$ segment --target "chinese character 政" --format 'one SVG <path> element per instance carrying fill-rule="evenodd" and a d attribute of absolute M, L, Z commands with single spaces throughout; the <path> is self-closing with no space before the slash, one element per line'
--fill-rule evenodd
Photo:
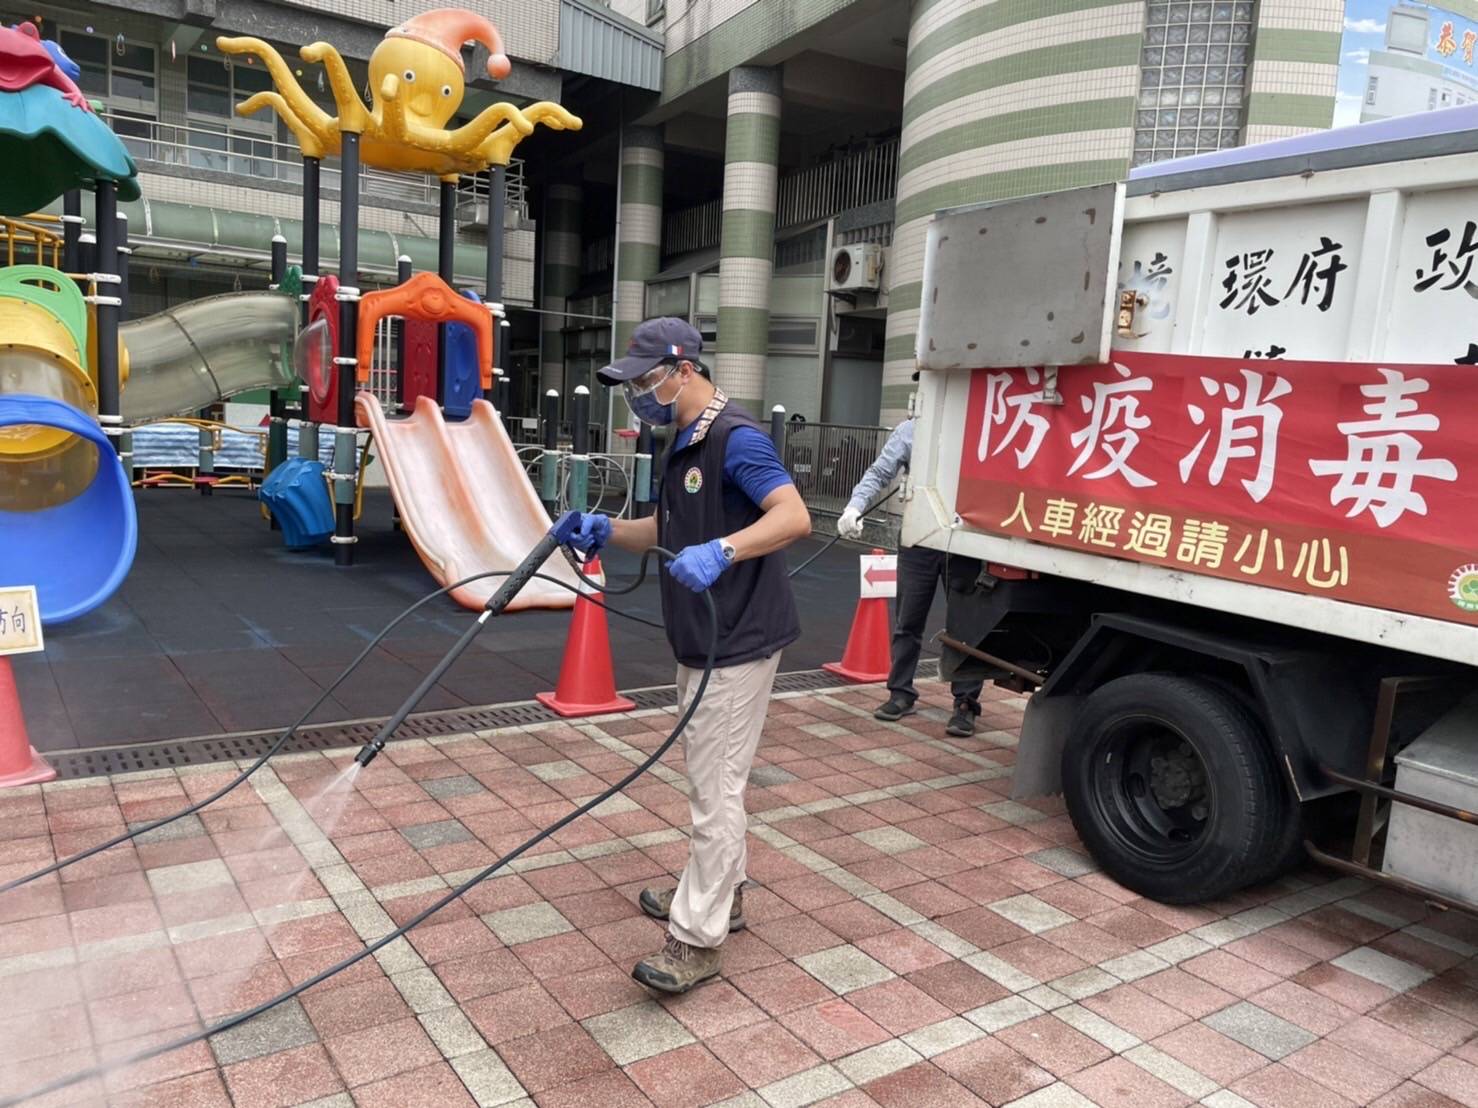
<path fill-rule="evenodd" d="M 1049 421 L 1033 409 L 1044 404 L 1044 390 L 1038 386 L 1034 392 L 1011 393 L 1013 375 L 1009 372 L 1000 372 L 987 375 L 985 406 L 980 439 L 977 446 L 977 459 L 983 462 L 990 456 L 998 455 L 1013 444 L 1024 430 L 1029 429 L 1029 439 L 1015 450 L 1019 470 L 1031 465 L 1049 429 Z M 1029 368 L 1024 371 L 1029 385 L 1040 386 L 1042 377 L 1039 369 Z M 1010 426 L 991 449 L 991 428 L 1006 426 L 1009 417 Z"/>
<path fill-rule="evenodd" d="M 1272 489 L 1276 467 L 1278 436 L 1283 412 L 1275 402 L 1293 392 L 1291 385 L 1277 374 L 1266 375 L 1242 368 L 1243 386 L 1203 377 L 1200 384 L 1209 398 L 1227 401 L 1220 414 L 1217 442 L 1208 471 L 1211 486 L 1220 486 L 1229 462 L 1235 459 L 1256 458 L 1255 477 L 1240 482 L 1254 502 L 1261 503 Z M 1212 433 L 1209 428 L 1179 466 L 1183 483 L 1187 482 Z M 1198 428 L 1207 421 L 1207 413 L 1197 404 L 1186 404 L 1191 420 Z M 1268 376 L 1272 383 L 1266 386 Z"/>
<path fill-rule="evenodd" d="M 1382 383 L 1361 386 L 1361 393 L 1371 401 L 1363 406 L 1368 419 L 1338 423 L 1338 430 L 1346 436 L 1347 456 L 1340 460 L 1310 460 L 1309 465 L 1314 475 L 1337 477 L 1329 495 L 1332 506 L 1353 502 L 1346 515 L 1350 519 L 1368 510 L 1380 528 L 1388 527 L 1408 512 L 1427 515 L 1426 498 L 1414 488 L 1417 479 L 1456 481 L 1459 473 L 1452 462 L 1443 458 L 1421 458 L 1422 445 L 1415 432 L 1437 432 L 1441 425 L 1437 414 L 1421 413 L 1415 397 L 1429 391 L 1429 382 L 1420 378 L 1407 379 L 1402 372 L 1381 368 Z"/>
<path fill-rule="evenodd" d="M 1461 242 L 1454 256 L 1450 257 L 1443 247 L 1453 237 L 1450 229 L 1442 228 L 1426 237 L 1426 243 L 1433 251 L 1430 269 L 1417 268 L 1414 292 L 1425 292 L 1444 278 L 1443 266 L 1453 279 L 1440 287 L 1443 292 L 1462 288 L 1472 296 L 1478 297 L 1478 286 L 1471 279 L 1475 253 L 1478 249 L 1478 224 L 1469 219 L 1464 226 Z"/>
<path fill-rule="evenodd" d="M 1092 397 L 1085 395 L 1080 398 L 1083 412 L 1090 417 L 1088 425 L 1073 433 L 1070 439 L 1073 446 L 1080 447 L 1080 452 L 1068 470 L 1070 476 L 1079 472 L 1100 449 L 1107 459 L 1098 469 L 1084 474 L 1084 480 L 1095 480 L 1119 473 L 1130 486 L 1141 488 L 1156 485 L 1156 481 L 1134 470 L 1128 461 L 1140 441 L 1139 432 L 1150 428 L 1150 418 L 1139 411 L 1139 393 L 1147 393 L 1154 386 L 1148 377 L 1133 378 L 1129 368 L 1114 362 L 1114 368 L 1121 380 L 1106 382 L 1094 381 Z"/>

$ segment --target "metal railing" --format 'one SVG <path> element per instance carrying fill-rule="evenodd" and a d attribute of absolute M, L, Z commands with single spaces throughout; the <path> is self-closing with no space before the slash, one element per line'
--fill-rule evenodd
<path fill-rule="evenodd" d="M 105 112 L 104 117 L 136 159 L 187 169 L 216 171 L 246 178 L 249 187 L 270 188 L 275 183 L 302 184 L 302 156 L 297 146 L 264 133 L 222 129 L 191 121 L 173 123 Z M 361 195 L 368 201 L 409 202 L 436 205 L 439 199 L 439 180 L 424 174 L 396 173 L 365 167 L 360 174 Z M 528 201 L 522 161 L 514 158 L 507 168 L 507 204 L 527 219 Z M 458 203 L 488 199 L 487 174 L 463 178 L 458 189 Z M 324 163 L 320 175 L 323 189 L 339 190 L 338 161 L 331 159 Z"/>
<path fill-rule="evenodd" d="M 782 458 L 813 518 L 813 527 L 826 533 L 834 532 L 836 519 L 845 510 L 853 489 L 880 453 L 890 433 L 888 427 L 810 423 L 787 423 Z M 898 523 L 896 516 L 885 507 L 866 518 L 865 538 L 886 547 L 896 548 Z"/>
<path fill-rule="evenodd" d="M 900 139 L 895 137 L 806 169 L 789 174 L 780 179 L 778 188 L 777 227 L 787 227 L 828 218 L 838 213 L 892 199 L 896 191 L 899 161 Z"/>
<path fill-rule="evenodd" d="M 560 513 L 576 506 L 583 511 L 596 511 L 618 518 L 631 518 L 634 506 L 634 479 L 636 460 L 635 454 L 589 454 L 588 504 L 580 506 L 571 505 L 570 500 L 572 469 L 568 447 L 562 447 L 558 459 L 557 483 Z M 544 454 L 543 446 L 536 444 L 518 446 L 516 452 L 535 488 L 540 489 Z"/>
<path fill-rule="evenodd" d="M 776 228 L 785 228 L 829 218 L 845 211 L 890 200 L 895 197 L 901 141 L 895 137 L 806 169 L 795 171 L 779 178 Z M 722 200 L 717 198 L 702 204 L 668 214 L 664 222 L 663 251 L 670 256 L 718 246 L 722 227 Z"/>

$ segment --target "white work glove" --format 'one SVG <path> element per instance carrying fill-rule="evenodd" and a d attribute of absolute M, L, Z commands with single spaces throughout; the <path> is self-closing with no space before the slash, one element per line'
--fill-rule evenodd
<path fill-rule="evenodd" d="M 837 523 L 837 533 L 845 539 L 859 539 L 863 533 L 863 524 L 859 512 L 854 508 L 849 506 L 840 516 Z"/>

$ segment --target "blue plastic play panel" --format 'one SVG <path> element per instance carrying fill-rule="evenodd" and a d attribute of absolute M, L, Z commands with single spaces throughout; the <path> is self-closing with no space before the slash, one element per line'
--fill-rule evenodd
<path fill-rule="evenodd" d="M 325 466 L 320 460 L 291 458 L 275 468 L 263 483 L 259 491 L 259 497 L 280 525 L 286 547 L 292 550 L 308 549 L 323 544 L 334 532 L 334 512 L 324 476 Z"/>
<path fill-rule="evenodd" d="M 481 398 L 482 394 L 476 337 L 470 327 L 462 324 L 449 324 L 447 328 L 447 349 L 444 404 L 444 416 L 453 419 L 466 419 L 470 414 L 472 401 Z M 482 303 L 475 290 L 462 290 L 463 296 L 477 303 Z"/>

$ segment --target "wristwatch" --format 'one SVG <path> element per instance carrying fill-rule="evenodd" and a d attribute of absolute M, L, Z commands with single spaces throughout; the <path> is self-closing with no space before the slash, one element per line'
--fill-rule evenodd
<path fill-rule="evenodd" d="M 735 561 L 737 552 L 733 544 L 726 539 L 719 539 L 721 551 L 726 563 L 732 564 Z"/>

